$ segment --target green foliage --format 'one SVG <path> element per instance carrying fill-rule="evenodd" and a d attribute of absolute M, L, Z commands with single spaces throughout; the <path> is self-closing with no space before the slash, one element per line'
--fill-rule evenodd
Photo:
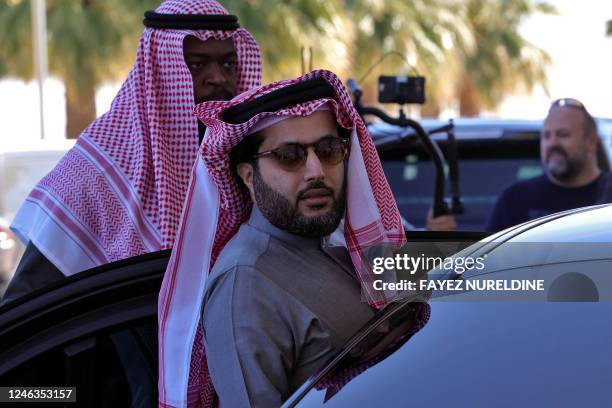
<path fill-rule="evenodd" d="M 458 99 L 466 92 L 474 93 L 469 97 L 481 108 L 493 108 L 509 93 L 523 89 L 528 91 L 538 84 L 546 85 L 545 68 L 551 61 L 546 53 L 530 44 L 517 31 L 524 19 L 536 13 L 554 13 L 551 5 L 535 0 L 355 0 L 228 0 L 223 2 L 258 39 L 264 55 L 264 75 L 266 80 L 275 80 L 301 74 L 300 46 L 313 46 L 315 67 L 332 69 L 342 77 L 359 77 L 387 52 L 395 51 L 370 73 L 364 87 L 374 91 L 376 78 L 380 74 L 407 73 L 417 71 L 427 77 L 428 99 L 434 107 L 453 99 Z M 461 87 L 463 81 L 470 81 L 471 87 Z M 406 57 L 399 58 L 397 53 Z"/>
<path fill-rule="evenodd" d="M 330 0 L 284 0 L 262 1 L 226 0 L 220 2 L 233 14 L 238 15 L 241 26 L 247 28 L 256 38 L 262 50 L 264 65 L 264 76 L 267 81 L 293 77 L 301 73 L 300 51 L 302 46 L 313 47 L 315 61 L 329 61 L 329 49 L 323 49 L 334 40 L 333 35 L 330 31 L 334 25 L 334 19 L 341 12 L 338 1 Z"/>
<path fill-rule="evenodd" d="M 371 72 L 363 86 L 374 90 L 377 74 L 409 73 L 414 69 L 427 77 L 428 99 L 433 107 L 461 98 L 466 94 L 480 107 L 494 108 L 508 93 L 521 89 L 529 90 L 538 84 L 546 84 L 545 69 L 550 60 L 546 53 L 530 44 L 520 34 L 518 29 L 524 19 L 536 13 L 554 13 L 552 6 L 537 0 L 221 0 L 222 4 L 240 19 L 241 25 L 253 33 L 261 46 L 264 58 L 264 79 L 268 81 L 297 76 L 302 70 L 300 47 L 313 47 L 315 68 L 329 68 L 343 77 L 361 77 L 383 54 L 393 51 L 406 57 L 390 56 Z M 47 15 L 50 72 L 72 83 L 71 89 L 77 89 L 109 79 L 122 79 L 131 67 L 140 33 L 143 12 L 158 6 L 159 0 L 47 0 Z M 0 75 L 15 75 L 32 78 L 32 54 L 29 0 L 0 0 Z"/>
<path fill-rule="evenodd" d="M 142 31 L 142 16 L 145 10 L 156 7 L 159 1 L 144 0 L 136 1 L 108 0 L 46 0 L 47 20 L 49 72 L 71 82 L 76 90 L 88 84 L 98 84 L 102 81 L 110 79 L 119 79 L 126 74 L 126 69 L 134 58 L 139 35 Z M 0 75 L 15 75 L 28 79 L 32 76 L 33 47 L 32 43 L 30 1 L 26 0 L 0 0 Z"/>
<path fill-rule="evenodd" d="M 529 91 L 537 84 L 546 85 L 546 66 L 551 62 L 548 54 L 529 43 L 518 32 L 519 26 L 525 18 L 536 13 L 555 13 L 550 5 L 530 0 L 497 1 L 487 0 L 468 0 L 467 5 L 466 21 L 475 39 L 473 49 L 456 49 L 463 66 L 463 76 L 467 75 L 473 84 L 479 100 L 484 107 L 494 108 L 506 94 L 522 88 Z"/>
<path fill-rule="evenodd" d="M 351 67 L 358 69 L 352 75 L 360 77 L 368 67 L 386 53 L 396 51 L 406 58 L 389 57 L 367 77 L 369 82 L 364 83 L 365 89 L 376 90 L 375 81 L 379 74 L 407 74 L 416 72 L 427 77 L 428 100 L 444 99 L 451 96 L 447 90 L 437 88 L 440 84 L 444 85 L 441 78 L 448 82 L 449 76 L 453 69 L 453 64 L 449 58 L 451 47 L 458 46 L 464 49 L 469 43 L 471 37 L 462 15 L 460 3 L 443 0 L 415 0 L 407 2 L 402 0 L 381 1 L 377 0 L 371 0 L 362 2 L 354 1 L 348 2 L 349 18 L 354 24 L 354 37 L 347 39 L 349 43 Z M 371 94 L 370 101 L 375 98 Z M 443 95 L 437 97 L 438 92 Z"/>
<path fill-rule="evenodd" d="M 31 34 L 30 5 L 29 1 L 20 1 L 0 0 L 0 77 L 9 75 L 14 76 L 20 76 L 27 79 L 31 78 L 33 74 L 33 49 L 31 43 Z"/>

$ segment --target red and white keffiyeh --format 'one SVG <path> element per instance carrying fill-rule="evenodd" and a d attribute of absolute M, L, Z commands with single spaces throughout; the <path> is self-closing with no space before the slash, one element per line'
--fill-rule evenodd
<path fill-rule="evenodd" d="M 135 63 L 127 79 L 116 96 L 109 111 L 90 125 L 81 135 L 76 144 L 50 173 L 37 184 L 22 206 L 11 226 L 24 243 L 32 242 L 55 266 L 68 275 L 105 263 L 166 248 L 173 245 L 192 166 L 197 154 L 198 142 L 197 118 L 193 115 L 194 97 L 192 78 L 183 58 L 183 38 L 192 35 L 202 40 L 232 38 L 238 55 L 238 91 L 243 92 L 261 84 L 261 64 L 259 48 L 253 37 L 244 29 L 229 31 L 161 29 L 145 28 L 139 44 Z M 164 14 L 229 14 L 220 4 L 213 0 L 169 0 L 162 3 L 155 12 Z"/>
<path fill-rule="evenodd" d="M 207 370 L 203 351 L 200 318 L 201 303 L 207 277 L 220 251 L 248 218 L 252 207 L 250 199 L 241 189 L 230 168 L 229 152 L 263 119 L 275 116 L 308 116 L 325 104 L 333 110 L 339 125 L 352 130 L 347 176 L 347 202 L 344 226 L 344 235 L 358 278 L 364 283 L 372 281 L 370 269 L 364 267 L 363 249 L 387 243 L 396 248 L 405 243 L 405 237 L 398 209 L 372 141 L 362 120 L 354 108 L 343 84 L 331 71 L 318 70 L 296 79 L 277 82 L 246 92 L 227 102 L 207 102 L 196 106 L 196 114 L 208 128 L 193 169 L 176 242 L 163 283 L 158 304 L 159 322 L 160 406 L 182 407 L 195 405 L 210 406 L 215 404 L 215 395 Z M 253 100 L 275 90 L 314 78 L 322 78 L 332 86 L 335 95 L 333 99 L 325 98 L 298 104 L 273 112 L 259 113 L 246 122 L 234 125 L 224 122 L 222 116 L 229 108 Z M 374 291 L 371 285 L 363 284 L 364 295 L 372 306 L 379 308 L 387 304 L 384 293 Z"/>

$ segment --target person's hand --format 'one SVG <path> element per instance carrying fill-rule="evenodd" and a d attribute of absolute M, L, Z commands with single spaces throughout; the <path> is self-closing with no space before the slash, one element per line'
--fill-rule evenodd
<path fill-rule="evenodd" d="M 453 215 L 442 215 L 434 218 L 432 209 L 430 208 L 428 212 L 427 217 L 426 226 L 427 230 L 434 231 L 457 230 L 457 226 L 456 221 Z"/>

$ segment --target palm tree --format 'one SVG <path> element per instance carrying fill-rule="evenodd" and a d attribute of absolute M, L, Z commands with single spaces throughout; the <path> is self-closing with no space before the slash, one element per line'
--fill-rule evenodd
<path fill-rule="evenodd" d="M 314 45 L 315 66 L 331 68 L 342 77 L 359 77 L 373 67 L 364 84 L 366 100 L 373 102 L 376 88 L 376 76 L 380 74 L 419 73 L 427 78 L 427 103 L 423 112 L 436 115 L 446 101 L 458 99 L 461 115 L 475 115 L 485 108 L 495 108 L 507 94 L 522 89 L 529 91 L 537 84 L 546 84 L 546 66 L 551 61 L 546 53 L 526 41 L 518 31 L 520 23 L 531 14 L 555 12 L 551 6 L 536 0 L 499 1 L 495 0 L 346 0 L 316 0 L 280 1 L 271 0 L 254 2 L 226 1 L 226 6 L 240 17 L 241 22 L 259 39 L 264 55 L 266 80 L 280 79 L 296 75 L 300 71 L 299 46 Z M 377 66 L 372 66 L 385 55 L 388 56 Z"/>
<path fill-rule="evenodd" d="M 260 1 L 226 0 L 221 3 L 233 14 L 238 15 L 241 26 L 247 28 L 257 39 L 262 51 L 264 65 L 263 69 L 264 81 L 272 81 L 293 77 L 302 73 L 301 48 L 313 48 L 314 60 L 319 68 L 324 67 L 331 68 L 337 71 L 340 65 L 331 52 L 338 43 L 336 25 L 340 22 L 339 17 L 342 13 L 341 2 L 337 0 L 308 0 L 282 1 L 276 0 Z"/>
<path fill-rule="evenodd" d="M 360 77 L 373 67 L 364 84 L 367 100 L 373 101 L 377 74 L 418 73 L 426 76 L 428 102 L 424 108 L 425 113 L 436 114 L 445 101 L 459 99 L 462 115 L 474 115 L 484 108 L 494 108 L 507 93 L 522 88 L 529 90 L 537 83 L 545 83 L 545 68 L 550 59 L 545 53 L 528 43 L 518 32 L 520 21 L 535 12 L 551 12 L 553 8 L 536 0 L 499 1 L 493 0 L 263 0 L 256 1 L 224 0 L 224 6 L 239 16 L 242 26 L 247 27 L 257 38 L 263 53 L 265 82 L 299 75 L 302 70 L 300 47 L 313 47 L 314 67 L 331 69 L 343 77 Z M 66 85 L 67 135 L 75 138 L 94 117 L 94 88 L 104 80 L 124 78 L 134 57 L 143 11 L 157 7 L 159 0 L 47 0 L 50 72 L 62 78 Z M 9 74 L 27 78 L 33 76 L 29 0 L 0 0 L 0 76 Z M 386 54 L 382 63 L 372 66 Z"/>
<path fill-rule="evenodd" d="M 31 78 L 33 73 L 31 37 L 30 5 L 30 1 L 0 0 L 0 77 L 11 75 L 17 75 L 26 78 Z"/>
<path fill-rule="evenodd" d="M 359 71 L 352 74 L 367 75 L 371 80 L 363 84 L 372 101 L 376 87 L 376 77 L 381 74 L 393 75 L 397 73 L 426 76 L 427 103 L 426 110 L 435 111 L 439 100 L 451 97 L 444 89 L 441 77 L 452 71 L 453 65 L 449 57 L 449 50 L 452 44 L 465 44 L 470 42 L 471 34 L 463 20 L 461 4 L 455 1 L 441 0 L 416 0 L 407 2 L 402 0 L 381 1 L 371 0 L 367 1 L 345 0 L 346 8 L 353 23 L 353 35 L 345 37 L 348 43 L 350 66 Z M 374 62 L 381 61 L 383 57 L 385 62 L 373 68 Z M 371 73 L 367 74 L 368 67 L 373 67 Z"/>
<path fill-rule="evenodd" d="M 518 30 L 521 22 L 527 17 L 535 13 L 555 13 L 555 8 L 539 1 L 527 0 L 500 1 L 494 0 L 467 0 L 465 19 L 474 37 L 473 47 L 459 47 L 455 49 L 455 54 L 458 59 L 459 72 L 455 78 L 455 91 L 460 103 L 460 114 L 466 116 L 476 115 L 484 108 L 495 108 L 507 94 L 520 90 L 531 91 L 536 84 L 543 84 L 546 92 L 546 67 L 551 61 L 547 53 L 531 44 L 521 36 Z"/>
<path fill-rule="evenodd" d="M 300 50 L 301 46 L 312 47 L 315 67 L 331 69 L 342 77 L 360 77 L 379 59 L 392 50 L 395 56 L 390 54 L 366 76 L 370 81 L 365 83 L 365 99 L 372 101 L 376 87 L 375 75 L 383 73 L 392 74 L 399 72 L 419 72 L 428 76 L 428 81 L 433 80 L 431 74 L 441 66 L 449 66 L 446 60 L 449 38 L 463 44 L 470 35 L 458 12 L 459 6 L 446 0 L 416 0 L 408 2 L 401 0 L 311 0 L 283 1 L 274 0 L 253 2 L 227 0 L 223 5 L 239 16 L 241 24 L 249 29 L 259 41 L 264 57 L 264 79 L 269 81 L 297 75 L 301 72 Z"/>
<path fill-rule="evenodd" d="M 134 57 L 139 34 L 142 30 L 141 18 L 144 10 L 155 7 L 159 1 L 145 0 L 134 2 L 126 2 L 119 0 L 81 0 L 77 1 L 47 0 L 47 24 L 49 59 L 49 72 L 63 79 L 66 89 L 66 104 L 67 122 L 66 133 L 69 138 L 75 138 L 95 117 L 95 88 L 105 80 L 125 78 L 127 69 Z M 30 2 L 26 0 L 0 0 L 0 76 L 14 75 L 30 80 L 33 74 L 32 69 Z"/>

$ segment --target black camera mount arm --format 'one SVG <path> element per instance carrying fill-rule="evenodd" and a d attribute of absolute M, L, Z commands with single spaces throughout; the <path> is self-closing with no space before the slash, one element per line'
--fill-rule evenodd
<path fill-rule="evenodd" d="M 372 115 L 379 118 L 386 123 L 402 127 L 408 127 L 412 128 L 423 145 L 425 150 L 430 157 L 435 167 L 435 180 L 433 202 L 433 217 L 449 214 L 449 210 L 444 198 L 445 185 L 444 166 L 445 162 L 444 157 L 438 146 L 430 139 L 427 133 L 417 121 L 407 118 L 401 106 L 399 112 L 399 117 L 395 118 L 388 115 L 383 111 L 374 107 L 366 107 L 361 104 L 362 91 L 357 82 L 350 78 L 347 83 L 349 89 L 354 96 L 354 106 L 362 118 L 366 115 Z"/>
<path fill-rule="evenodd" d="M 447 161 L 449 169 L 448 176 L 450 185 L 451 203 L 449 212 L 453 214 L 464 214 L 464 207 L 461 200 L 460 187 L 458 148 L 454 130 L 455 126 L 452 119 L 450 119 L 448 124 L 434 129 L 429 130 L 429 136 L 438 133 L 446 133 L 447 137 Z"/>

